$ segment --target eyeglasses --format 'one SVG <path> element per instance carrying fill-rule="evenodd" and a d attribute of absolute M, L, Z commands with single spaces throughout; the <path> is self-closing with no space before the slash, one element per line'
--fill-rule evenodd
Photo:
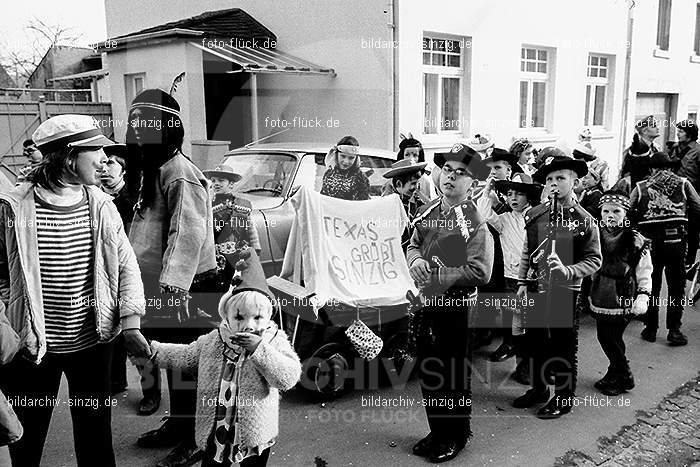
<path fill-rule="evenodd" d="M 460 168 L 456 169 L 453 169 L 447 165 L 443 165 L 442 168 L 442 173 L 448 176 L 452 176 L 454 174 L 455 177 L 460 177 L 469 175 L 468 171 L 465 169 Z"/>

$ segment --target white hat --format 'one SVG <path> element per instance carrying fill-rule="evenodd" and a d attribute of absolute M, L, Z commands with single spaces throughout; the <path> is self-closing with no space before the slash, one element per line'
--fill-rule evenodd
<path fill-rule="evenodd" d="M 115 145 L 116 143 L 104 136 L 97 121 L 92 117 L 85 115 L 65 114 L 52 117 L 41 124 L 33 133 L 32 138 L 39 150 L 43 153 L 51 152 L 66 147 L 100 147 Z"/>

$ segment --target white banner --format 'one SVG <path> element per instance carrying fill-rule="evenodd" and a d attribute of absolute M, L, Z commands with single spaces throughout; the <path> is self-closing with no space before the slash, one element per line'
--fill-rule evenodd
<path fill-rule="evenodd" d="M 321 195 L 307 187 L 302 187 L 291 199 L 296 215 L 285 254 L 282 277 L 295 276 L 295 268 L 301 267 L 305 287 L 313 291 L 324 300 L 336 299 L 357 306 L 388 306 L 406 302 L 405 294 L 409 289 L 416 293 L 401 246 L 401 237 L 408 220 L 398 194 L 362 201 L 348 201 Z"/>

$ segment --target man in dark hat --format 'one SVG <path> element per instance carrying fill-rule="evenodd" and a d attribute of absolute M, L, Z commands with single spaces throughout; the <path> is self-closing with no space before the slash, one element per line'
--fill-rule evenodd
<path fill-rule="evenodd" d="M 677 141 L 672 147 L 669 155 L 673 159 L 680 160 L 680 165 L 677 174 L 688 179 L 698 193 L 700 193 L 700 146 L 697 142 L 698 136 L 698 126 L 693 120 L 686 120 L 676 124 L 677 132 Z M 688 249 L 686 257 L 686 269 L 690 269 L 695 262 L 698 245 L 697 240 L 698 236 L 693 224 L 689 226 L 689 230 Z"/>
<path fill-rule="evenodd" d="M 623 152 L 623 161 L 619 179 L 630 176 L 630 190 L 636 186 L 636 183 L 648 177 L 650 173 L 648 166 L 649 157 L 653 154 L 659 151 L 658 147 L 654 144 L 654 140 L 659 136 L 659 131 L 656 120 L 652 114 L 638 121 L 635 125 L 635 132 L 632 145 Z"/>
<path fill-rule="evenodd" d="M 687 338 L 680 332 L 685 285 L 685 258 L 688 239 L 688 221 L 700 218 L 700 197 L 689 181 L 685 178 L 678 176 L 673 172 L 680 166 L 680 161 L 672 160 L 666 153 L 658 152 L 650 157 L 649 166 L 652 172 L 648 179 L 641 182 L 631 191 L 631 212 L 639 230 L 644 236 L 652 240 L 651 256 L 653 265 L 651 303 L 647 312 L 642 338 L 649 342 L 655 342 L 658 325 L 659 299 L 664 269 L 668 288 L 668 298 L 666 310 L 666 326 L 668 330 L 667 340 L 671 346 L 682 346 L 687 344 Z"/>
<path fill-rule="evenodd" d="M 485 179 L 488 169 L 474 150 L 458 143 L 449 153 L 437 153 L 434 160 L 441 173 L 439 179 L 442 196 L 424 207 L 414 221 L 415 228 L 407 252 L 409 271 L 425 300 L 425 306 L 421 311 L 427 335 L 416 336 L 420 380 L 430 432 L 413 447 L 413 453 L 437 463 L 453 459 L 462 450 L 471 434 L 470 420 L 471 406 L 471 341 L 468 317 L 469 311 L 476 303 L 477 287 L 489 281 L 493 262 L 493 240 L 483 220 L 478 214 L 475 205 L 469 198 L 470 190 L 476 181 Z"/>
<path fill-rule="evenodd" d="M 257 230 L 251 221 L 250 216 L 252 209 L 251 203 L 246 199 L 233 194 L 235 183 L 241 180 L 241 176 L 235 173 L 232 167 L 225 165 L 219 165 L 212 170 L 202 172 L 210 179 L 212 190 L 215 194 L 212 204 L 214 237 L 217 260 L 217 291 L 223 293 L 227 291 L 235 272 L 235 265 L 239 258 L 239 252 L 248 246 L 260 253 L 261 247 Z"/>
<path fill-rule="evenodd" d="M 402 247 L 405 252 L 414 228 L 410 224 L 418 213 L 419 209 L 425 204 L 424 198 L 418 190 L 418 185 L 427 163 L 423 162 L 418 163 L 409 158 L 405 158 L 393 163 L 391 169 L 382 175 L 391 181 L 383 187 L 382 196 L 387 196 L 396 193 L 400 198 L 408 216 L 409 224 L 402 235 Z"/>
<path fill-rule="evenodd" d="M 534 305 L 525 310 L 529 347 L 533 352 L 533 367 L 532 388 L 512 402 L 514 407 L 525 408 L 549 401 L 536 412 L 539 418 L 557 418 L 569 412 L 574 405 L 577 371 L 578 322 L 575 304 L 582 279 L 598 270 L 602 262 L 598 228 L 594 219 L 576 201 L 573 190 L 588 170 L 585 162 L 567 156 L 558 148 L 544 148 L 542 152 L 543 164 L 533 176 L 533 180 L 544 184 L 550 199 L 542 205 L 532 208 L 525 216 L 526 240 L 520 264 L 518 298 L 527 298 L 531 269 L 535 274 L 539 293 L 534 295 Z M 555 396 L 550 400 L 547 376 L 553 370 L 555 377 Z"/>

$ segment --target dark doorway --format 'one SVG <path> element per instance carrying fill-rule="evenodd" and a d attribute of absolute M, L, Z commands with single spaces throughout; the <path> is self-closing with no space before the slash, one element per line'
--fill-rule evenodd
<path fill-rule="evenodd" d="M 231 148 L 236 148 L 251 142 L 252 138 L 251 117 L 251 104 L 250 89 L 248 85 L 250 77 L 248 73 L 241 72 L 231 73 L 240 67 L 227 61 L 206 57 L 203 63 L 207 137 L 210 140 L 225 140 L 231 142 Z"/>

